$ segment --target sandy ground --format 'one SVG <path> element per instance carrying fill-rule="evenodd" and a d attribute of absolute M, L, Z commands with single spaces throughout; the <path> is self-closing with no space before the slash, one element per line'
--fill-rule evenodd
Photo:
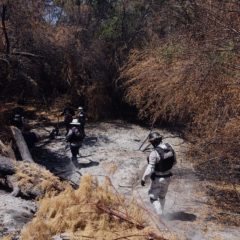
<path fill-rule="evenodd" d="M 66 149 L 66 142 L 64 142 L 64 130 L 61 130 L 61 137 L 49 142 L 41 142 L 36 149 L 35 154 L 37 161 L 62 178 L 67 178 L 77 183 L 83 174 L 90 174 L 95 176 L 100 181 L 104 180 L 104 176 L 110 177 L 112 183 L 117 191 L 129 197 L 134 196 L 142 206 L 146 209 L 146 213 L 150 216 L 149 221 L 154 225 L 165 231 L 169 231 L 176 235 L 181 239 L 198 240 L 211 239 L 238 240 L 240 235 L 240 230 L 229 226 L 223 226 L 216 223 L 211 217 L 211 208 L 207 204 L 207 197 L 204 190 L 205 183 L 199 181 L 193 169 L 192 164 L 184 157 L 184 152 L 187 148 L 187 144 L 181 139 L 165 131 L 159 130 L 166 138 L 164 141 L 170 143 L 176 151 L 178 163 L 174 170 L 174 175 L 168 191 L 167 198 L 165 216 L 161 218 L 155 215 L 147 195 L 149 184 L 144 187 L 140 187 L 140 180 L 147 163 L 146 159 L 149 152 L 141 152 L 138 149 L 142 141 L 148 135 L 148 130 L 136 125 L 115 121 L 116 122 L 88 124 L 86 131 L 87 136 L 80 151 L 81 157 L 79 157 L 79 169 L 75 168 L 70 159 L 71 154 L 69 149 Z M 0 233 L 4 226 L 2 210 L 4 207 L 1 202 L 6 203 L 6 200 L 0 202 Z M 0 191 L 0 201 L 10 195 Z M 35 130 L 42 135 L 47 134 L 45 130 L 39 128 Z M 22 207 L 27 206 L 31 209 L 32 202 L 23 203 Z M 20 201 L 17 197 L 15 201 Z M 18 224 L 17 219 L 14 223 Z M 27 220 L 21 222 L 24 224 Z"/>
<path fill-rule="evenodd" d="M 203 240 L 204 239 L 239 239 L 240 232 L 238 229 L 219 225 L 211 219 L 211 209 L 207 203 L 207 197 L 204 190 L 205 183 L 199 181 L 191 163 L 185 157 L 184 153 L 187 148 L 187 144 L 181 139 L 165 131 L 158 129 L 157 130 L 166 137 L 165 142 L 169 142 L 174 148 L 177 154 L 177 159 L 178 163 L 174 170 L 174 175 L 167 194 L 166 213 L 164 217 L 160 218 L 155 215 L 147 195 L 149 184 L 144 187 L 140 187 L 140 180 L 147 163 L 146 159 L 149 153 L 137 150 L 150 131 L 139 126 L 122 122 L 119 122 L 91 124 L 87 126 L 86 131 L 87 136 L 80 151 L 79 164 L 79 170 L 82 175 L 89 174 L 96 176 L 100 182 L 104 179 L 104 175 L 109 177 L 117 191 L 129 197 L 134 196 L 139 202 L 149 213 L 152 224 L 156 225 L 160 228 L 175 233 L 183 239 Z M 70 171 L 73 167 L 70 158 L 71 154 L 68 148 L 66 152 L 66 143 L 59 139 L 51 142 L 44 147 L 47 153 L 53 156 L 40 157 L 48 160 L 44 164 L 56 173 L 66 177 L 65 169 L 73 181 L 77 181 L 77 177 Z M 56 160 L 59 164 L 56 168 Z M 52 157 L 57 154 L 57 157 Z"/>
<path fill-rule="evenodd" d="M 36 204 L 32 201 L 28 201 L 20 198 L 16 198 L 12 196 L 8 193 L 4 191 L 0 190 L 0 238 L 6 234 L 12 232 L 16 232 L 14 231 L 19 230 L 30 220 L 31 220 L 36 209 Z"/>

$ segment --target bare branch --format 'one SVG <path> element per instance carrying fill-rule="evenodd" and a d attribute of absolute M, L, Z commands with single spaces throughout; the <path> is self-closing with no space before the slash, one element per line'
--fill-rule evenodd
<path fill-rule="evenodd" d="M 10 43 L 7 32 L 6 27 L 5 21 L 6 19 L 6 13 L 7 7 L 4 3 L 2 6 L 2 28 L 5 39 L 6 45 L 6 53 L 9 54 L 10 52 Z"/>
<path fill-rule="evenodd" d="M 12 55 L 17 55 L 26 57 L 35 58 L 43 58 L 43 56 L 37 55 L 32 53 L 26 52 L 16 52 L 18 51 L 14 52 L 13 51 Z"/>

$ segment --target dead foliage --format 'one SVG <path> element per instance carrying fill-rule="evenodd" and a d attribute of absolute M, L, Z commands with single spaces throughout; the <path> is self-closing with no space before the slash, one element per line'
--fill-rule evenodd
<path fill-rule="evenodd" d="M 67 183 L 61 182 L 58 177 L 55 176 L 50 172 L 44 168 L 34 163 L 30 163 L 26 162 L 22 161 L 24 162 L 17 162 L 16 167 L 16 173 L 14 176 L 14 181 L 18 187 L 19 187 L 21 192 L 25 193 L 26 196 L 28 192 L 29 192 L 32 196 L 35 192 L 37 197 L 49 196 L 56 195 L 63 191 L 67 188 L 70 187 Z"/>
<path fill-rule="evenodd" d="M 113 191 L 110 182 L 106 180 L 104 184 L 100 185 L 90 176 L 85 176 L 82 180 L 78 190 L 68 189 L 56 197 L 45 198 L 40 201 L 40 206 L 35 218 L 21 231 L 21 239 L 36 239 L 40 240 L 51 239 L 53 236 L 65 233 L 69 239 L 110 239 L 114 240 L 121 239 L 148 239 L 152 237 L 154 239 L 164 239 L 158 232 L 146 226 L 143 210 L 138 206 L 134 200 L 129 202 L 124 197 Z"/>
<path fill-rule="evenodd" d="M 238 1 L 225 2 L 207 1 L 168 1 L 161 10 L 156 11 L 155 20 L 164 26 L 161 32 L 155 31 L 153 40 L 146 48 L 133 50 L 128 61 L 122 69 L 119 82 L 125 93 L 125 101 L 137 108 L 140 118 L 158 122 L 181 126 L 192 146 L 189 152 L 189 156 L 195 163 L 203 178 L 209 180 L 239 184 L 239 166 L 240 118 L 239 57 L 239 28 L 240 24 L 238 15 L 239 5 Z M 230 201 L 233 196 L 226 193 Z"/>
<path fill-rule="evenodd" d="M 207 190 L 208 194 L 212 197 L 209 200 L 208 204 L 212 205 L 213 206 L 211 214 L 214 220 L 220 223 L 228 225 L 240 226 L 240 210 L 239 212 L 240 206 L 240 188 L 233 185 L 234 186 L 229 186 L 229 184 L 225 183 L 221 183 L 221 186 L 215 184 L 207 186 Z"/>

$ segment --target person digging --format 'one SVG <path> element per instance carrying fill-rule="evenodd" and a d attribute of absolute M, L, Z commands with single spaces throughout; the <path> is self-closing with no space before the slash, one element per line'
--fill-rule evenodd
<path fill-rule="evenodd" d="M 73 119 L 71 123 L 70 124 L 70 129 L 66 137 L 66 141 L 70 143 L 70 148 L 72 155 L 72 161 L 75 166 L 78 167 L 78 163 L 77 156 L 79 154 L 79 150 L 82 144 L 84 137 L 82 130 L 81 125 L 78 120 L 79 119 Z"/>
<path fill-rule="evenodd" d="M 172 174 L 171 171 L 172 167 L 176 164 L 176 155 L 173 149 L 170 144 L 162 142 L 162 136 L 157 132 L 153 132 L 149 134 L 148 141 L 153 145 L 154 149 L 150 154 L 148 158 L 148 164 L 144 174 L 141 181 L 141 185 L 144 186 L 147 179 L 150 178 L 151 182 L 150 188 L 148 193 L 150 200 L 154 207 L 157 214 L 159 215 L 163 215 L 164 211 L 165 199 L 171 179 Z"/>

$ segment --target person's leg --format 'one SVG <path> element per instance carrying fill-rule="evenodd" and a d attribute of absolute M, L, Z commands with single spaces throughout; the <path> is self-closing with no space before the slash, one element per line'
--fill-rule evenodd
<path fill-rule="evenodd" d="M 166 178 L 160 178 L 159 181 L 159 195 L 158 195 L 161 207 L 162 213 L 162 214 L 164 213 L 164 209 L 166 200 L 166 196 L 171 179 L 170 177 Z"/>
<path fill-rule="evenodd" d="M 70 129 L 70 124 L 69 123 L 65 123 L 66 134 L 64 135 L 67 135 Z"/>
<path fill-rule="evenodd" d="M 155 210 L 158 215 L 162 215 L 162 210 L 161 205 L 158 199 L 150 198 L 150 201 L 153 205 Z"/>
<path fill-rule="evenodd" d="M 75 166 L 78 167 L 78 163 L 77 156 L 79 148 L 75 146 L 71 146 L 70 148 L 71 148 L 72 157 L 72 161 Z"/>
<path fill-rule="evenodd" d="M 162 210 L 161 205 L 159 199 L 159 187 L 158 180 L 160 179 L 155 178 L 151 183 L 151 184 L 148 194 L 149 194 L 150 202 L 152 203 L 157 214 L 160 215 L 162 214 Z"/>

